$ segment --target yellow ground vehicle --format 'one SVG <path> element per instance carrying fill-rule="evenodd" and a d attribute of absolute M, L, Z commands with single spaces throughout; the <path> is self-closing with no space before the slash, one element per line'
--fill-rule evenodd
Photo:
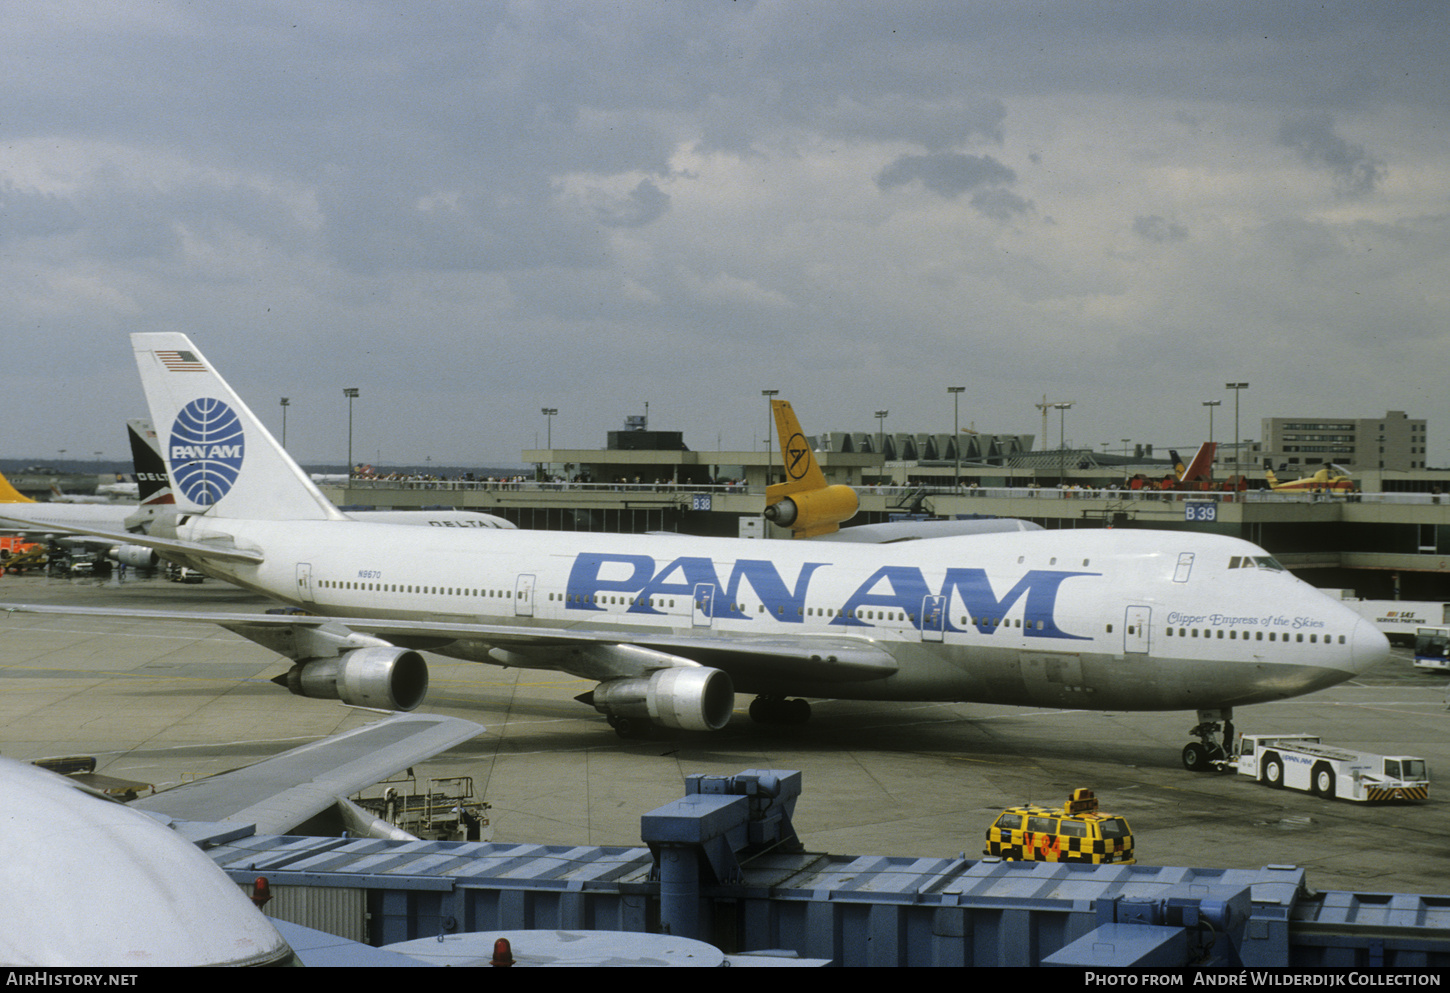
<path fill-rule="evenodd" d="M 987 830 L 984 854 L 1010 860 L 1130 864 L 1135 862 L 1131 829 L 1123 818 L 1099 812 L 1097 799 L 1090 789 L 1076 789 L 1062 808 L 1056 810 L 1031 805 L 1007 808 Z"/>

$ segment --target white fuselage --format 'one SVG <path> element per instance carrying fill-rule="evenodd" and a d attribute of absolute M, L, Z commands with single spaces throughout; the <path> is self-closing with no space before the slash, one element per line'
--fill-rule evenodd
<path fill-rule="evenodd" d="M 896 661 L 896 672 L 878 678 L 810 683 L 750 664 L 732 670 L 736 690 L 751 693 L 873 699 L 954 700 L 1099 709 L 1167 710 L 1229 707 L 1292 696 L 1342 681 L 1386 657 L 1386 639 L 1358 614 L 1280 569 L 1259 547 L 1237 539 L 1196 533 L 1118 530 L 1018 532 L 873 545 L 509 530 L 438 529 L 342 521 L 264 522 L 194 516 L 177 527 L 176 537 L 192 540 L 227 539 L 266 555 L 264 563 L 194 562 L 208 573 L 322 615 L 562 630 L 619 631 L 622 641 L 639 640 L 641 632 L 707 636 L 717 646 L 765 639 L 859 641 L 882 648 Z M 433 651 L 483 661 L 493 645 L 486 637 L 462 637 Z"/>

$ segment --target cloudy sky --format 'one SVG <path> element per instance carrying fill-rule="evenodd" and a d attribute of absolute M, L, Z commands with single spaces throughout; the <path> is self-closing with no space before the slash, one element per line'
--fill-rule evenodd
<path fill-rule="evenodd" d="M 692 449 L 763 447 L 767 388 L 793 401 L 808 430 L 875 430 L 874 410 L 889 409 L 888 430 L 950 431 L 950 385 L 963 385 L 962 426 L 1041 435 L 1040 400 L 1068 401 L 1067 442 L 1191 446 L 1208 433 L 1204 401 L 1218 399 L 1215 436 L 1232 435 L 1232 381 L 1244 381 L 1242 433 L 1255 437 L 1261 416 L 1375 417 L 1393 408 L 1430 421 L 1431 464 L 1450 465 L 1450 72 L 1450 6 L 1442 2 L 811 2 L 240 2 L 52 0 L 4 5 L 0 41 L 0 220 L 1 450 L 7 457 L 126 453 L 123 419 L 145 414 L 126 333 L 185 331 L 276 430 L 288 395 L 288 446 L 303 460 L 343 461 L 349 386 L 358 386 L 355 451 L 371 462 L 505 463 L 542 441 L 550 406 L 555 446 L 595 448 L 648 402 L 652 428 L 682 431 Z"/>

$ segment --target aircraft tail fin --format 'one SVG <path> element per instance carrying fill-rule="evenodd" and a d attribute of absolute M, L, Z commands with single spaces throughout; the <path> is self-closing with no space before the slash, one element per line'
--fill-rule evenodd
<path fill-rule="evenodd" d="M 1211 480 L 1213 459 L 1216 452 L 1216 442 L 1205 442 L 1200 447 L 1192 460 L 1182 472 L 1180 477 L 1183 482 L 1193 482 L 1200 479 Z"/>
<path fill-rule="evenodd" d="M 278 443 L 184 333 L 134 333 L 131 338 L 142 383 L 176 494 L 220 517 L 265 520 L 345 519 Z"/>
<path fill-rule="evenodd" d="M 837 532 L 839 524 L 853 517 L 859 506 L 859 499 L 851 487 L 840 484 L 828 486 L 823 472 L 788 402 L 772 399 L 771 403 L 781 447 L 781 457 L 787 481 L 767 486 L 765 518 L 780 526 L 792 528 L 794 538 L 809 538 Z"/>
<path fill-rule="evenodd" d="M 33 499 L 26 497 L 17 491 L 4 475 L 0 472 L 0 503 L 34 503 Z"/>
<path fill-rule="evenodd" d="M 822 489 L 826 487 L 825 477 L 803 432 L 789 402 L 772 399 L 771 403 L 780 445 L 781 457 L 786 477 L 786 483 L 772 485 L 769 489 L 783 496 L 804 490 Z"/>
<path fill-rule="evenodd" d="M 145 507 L 175 504 L 174 493 L 156 431 L 148 419 L 128 419 L 127 425 L 140 504 Z"/>

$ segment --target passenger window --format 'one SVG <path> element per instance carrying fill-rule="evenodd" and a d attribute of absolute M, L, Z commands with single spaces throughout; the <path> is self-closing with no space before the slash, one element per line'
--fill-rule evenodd
<path fill-rule="evenodd" d="M 1088 835 L 1086 822 L 1076 821 L 1064 819 L 1060 825 L 1060 834 L 1067 837 L 1078 838 L 1086 838 Z"/>
<path fill-rule="evenodd" d="M 1027 822 L 1027 830 L 1034 833 L 1057 834 L 1057 818 L 1039 816 L 1029 816 Z"/>
<path fill-rule="evenodd" d="M 1007 814 L 1005 813 L 998 818 L 995 826 L 1002 830 L 1022 830 L 1023 815 L 1019 814 Z"/>

